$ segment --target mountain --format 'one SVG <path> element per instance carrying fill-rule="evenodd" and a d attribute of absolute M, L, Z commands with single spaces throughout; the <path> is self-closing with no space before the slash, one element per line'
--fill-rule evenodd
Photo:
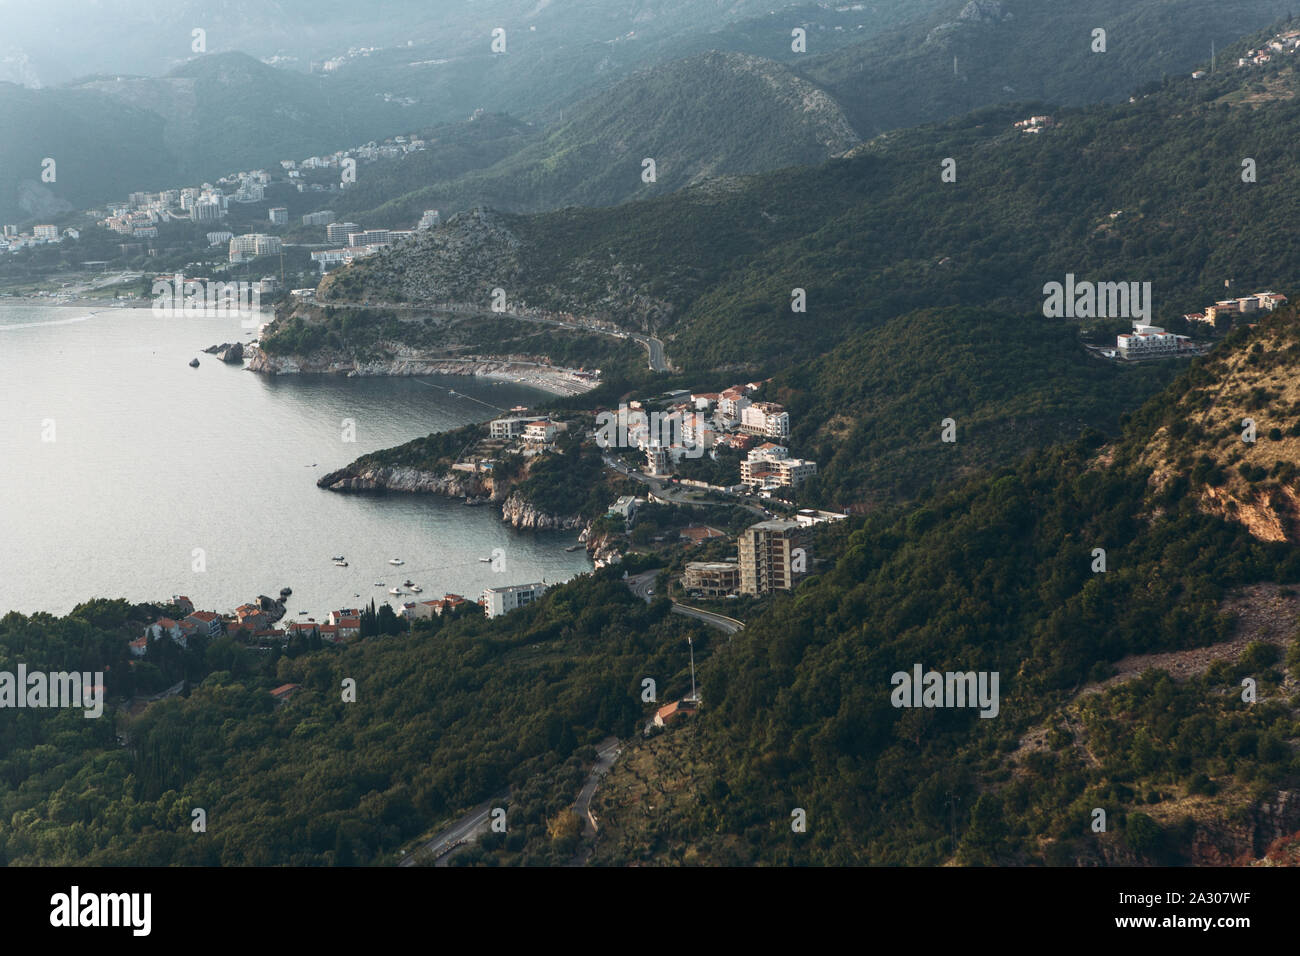
<path fill-rule="evenodd" d="M 1137 4 L 1128 0 L 1093 0 L 1085 5 L 1068 0 L 958 0 L 942 9 L 864 41 L 812 59 L 800 66 L 801 73 L 839 99 L 861 136 L 870 137 L 889 130 L 939 121 L 996 103 L 1039 101 L 1068 106 L 1124 99 L 1141 86 L 1209 64 L 1212 44 L 1221 52 L 1244 35 L 1262 29 L 1294 12 L 1291 0 L 1240 0 L 1229 5 L 1212 0 L 1161 0 Z M 1105 30 L 1105 52 L 1093 52 L 1096 29 Z M 1221 69 L 1236 61 L 1225 56 L 1217 62 Z"/>
<path fill-rule="evenodd" d="M 36 92 L 8 83 L 0 83 L 0 128 L 25 131 L 23 136 L 7 136 L 0 144 L 0 217 L 7 222 L 37 219 L 44 221 L 128 190 L 168 181 L 175 166 L 163 142 L 158 115 L 142 108 L 127 106 L 96 90 L 51 90 Z M 46 159 L 54 159 L 53 182 L 45 181 Z"/>
<path fill-rule="evenodd" d="M 481 205 L 519 213 L 573 205 L 612 205 L 630 199 L 672 192 L 710 177 L 817 163 L 846 152 L 859 141 L 835 100 L 775 62 L 746 54 L 709 52 L 639 73 L 579 104 L 564 122 L 547 127 L 506 159 L 447 182 L 420 189 L 363 214 L 365 219 L 396 224 L 410 220 L 427 207 L 458 211 Z M 647 184 L 642 176 L 644 158 L 655 160 L 656 180 Z"/>
<path fill-rule="evenodd" d="M 611 210 L 570 208 L 534 216 L 460 217 L 439 233 L 352 266 L 329 281 L 379 301 L 443 300 L 450 294 L 485 303 L 492 287 L 506 287 L 512 302 L 599 317 L 662 336 L 672 361 L 693 371 L 740 364 L 758 374 L 823 354 L 853 333 L 919 309 L 974 304 L 1022 315 L 1043 314 L 1045 284 L 1073 274 L 1096 281 L 1151 281 L 1155 322 L 1179 329 L 1184 315 L 1219 297 L 1226 279 L 1243 289 L 1280 285 L 1300 267 L 1286 234 L 1300 209 L 1290 183 L 1296 167 L 1282 144 L 1300 133 L 1296 60 L 1284 55 L 1263 67 L 1235 68 L 1203 79 L 1177 78 L 1130 103 L 1056 110 L 1054 127 L 1030 136 L 1014 126 L 1042 104 L 987 108 L 945 124 L 883 135 L 819 167 L 786 169 L 749 177 L 725 177 Z M 452 245 L 476 250 L 472 257 L 451 260 L 435 251 Z M 1272 34 L 1260 34 L 1223 52 L 1230 59 Z M 482 226 L 489 217 L 501 259 L 495 257 Z M 1254 160 L 1257 182 L 1243 182 L 1243 160 Z M 807 312 L 792 311 L 792 294 L 804 289 Z M 956 182 L 944 182 L 944 159 L 955 162 Z"/>
<path fill-rule="evenodd" d="M 1249 393 L 1257 374 L 1294 381 L 1300 318 L 1289 308 L 1252 333 L 1236 334 L 1133 417 L 1118 441 L 1108 444 L 1097 434 L 1040 452 L 901 513 L 886 513 L 818 542 L 835 565 L 765 611 L 700 671 L 705 707 L 691 732 L 631 746 L 594 809 L 603 826 L 598 864 L 673 863 L 683 853 L 699 864 L 1198 864 L 1252 861 L 1300 827 L 1288 796 L 1300 782 L 1294 745 L 1300 653 L 1294 630 L 1300 555 L 1292 540 L 1263 542 L 1242 522 L 1213 515 L 1186 482 L 1158 477 L 1238 439 L 1237 407 L 1207 405 L 1205 395 Z M 999 674 L 998 707 L 988 718 L 971 708 L 901 706 L 896 675 L 924 671 Z M 1188 446 L 1165 458 L 1158 434 L 1186 422 Z M 1286 438 L 1252 453 L 1264 462 L 1284 453 Z M 792 807 L 806 811 L 807 833 L 791 832 Z M 1241 699 L 1245 676 L 1260 689 L 1257 705 Z M 1294 493 L 1295 474 L 1274 472 L 1267 478 Z M 1095 808 L 1107 814 L 1107 832 L 1094 833 Z M 1208 421 L 1186 421 L 1190 409 L 1202 409 Z M 655 793 L 651 814 L 642 794 Z"/>
<path fill-rule="evenodd" d="M 0 83 L 0 125 L 25 132 L 0 144 L 0 219 L 28 219 L 122 198 L 131 190 L 167 188 L 273 162 L 278 157 L 302 157 L 368 141 L 402 127 L 401 108 L 381 102 L 359 102 L 334 95 L 319 79 L 272 68 L 243 53 L 213 54 L 182 65 L 163 77 L 93 77 L 71 86 L 35 91 Z M 50 185 L 41 181 L 41 162 L 46 156 L 56 160 L 56 182 Z"/>

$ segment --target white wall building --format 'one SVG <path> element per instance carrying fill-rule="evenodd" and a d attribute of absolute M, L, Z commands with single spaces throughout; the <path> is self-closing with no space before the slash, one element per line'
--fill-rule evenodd
<path fill-rule="evenodd" d="M 528 584 L 485 589 L 482 595 L 485 617 L 494 618 L 536 601 L 546 592 L 548 586 L 543 583 Z"/>

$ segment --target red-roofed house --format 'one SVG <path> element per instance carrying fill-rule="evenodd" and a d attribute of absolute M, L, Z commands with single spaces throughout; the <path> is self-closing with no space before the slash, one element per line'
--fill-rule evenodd
<path fill-rule="evenodd" d="M 219 637 L 221 633 L 222 623 L 219 615 L 210 611 L 194 611 L 185 618 L 182 624 L 191 626 L 199 633 L 209 637 Z"/>
<path fill-rule="evenodd" d="M 661 707 L 656 713 L 653 722 L 656 727 L 663 727 L 683 716 L 694 712 L 696 706 L 693 702 L 683 699 Z"/>
<path fill-rule="evenodd" d="M 272 697 L 281 702 L 288 700 L 296 690 L 301 688 L 300 684 L 289 683 L 280 686 L 270 691 Z"/>

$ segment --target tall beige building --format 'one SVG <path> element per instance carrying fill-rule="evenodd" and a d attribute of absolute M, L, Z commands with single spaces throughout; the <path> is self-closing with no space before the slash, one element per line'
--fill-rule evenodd
<path fill-rule="evenodd" d="M 808 528 L 800 526 L 798 522 L 776 519 L 758 523 L 747 528 L 738 539 L 740 578 L 740 593 L 758 595 L 769 593 L 775 590 L 790 590 L 812 567 L 811 535 Z"/>

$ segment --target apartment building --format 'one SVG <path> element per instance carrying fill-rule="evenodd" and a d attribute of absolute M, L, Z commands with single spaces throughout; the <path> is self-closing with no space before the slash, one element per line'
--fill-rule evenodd
<path fill-rule="evenodd" d="M 326 235 L 328 243 L 347 244 L 351 233 L 357 232 L 359 227 L 356 223 L 348 222 L 340 223 L 336 222 L 327 224 L 327 230 Z"/>
<path fill-rule="evenodd" d="M 1122 358 L 1144 358 L 1171 355 L 1191 346 L 1189 337 L 1166 332 L 1163 328 L 1149 325 L 1137 325 L 1133 334 L 1122 334 L 1117 337 L 1117 351 Z"/>
<path fill-rule="evenodd" d="M 796 521 L 773 519 L 752 525 L 741 534 L 738 541 L 740 578 L 739 589 L 742 594 L 761 595 L 777 590 L 791 590 L 812 566 L 811 532 Z"/>
<path fill-rule="evenodd" d="M 486 618 L 495 618 L 536 601 L 543 595 L 548 586 L 543 583 L 528 584 L 484 589 L 482 596 L 482 602 Z"/>
<path fill-rule="evenodd" d="M 789 415 L 781 405 L 767 402 L 748 403 L 740 411 L 740 430 L 745 433 L 773 438 L 785 438 L 789 436 L 790 424 Z"/>

